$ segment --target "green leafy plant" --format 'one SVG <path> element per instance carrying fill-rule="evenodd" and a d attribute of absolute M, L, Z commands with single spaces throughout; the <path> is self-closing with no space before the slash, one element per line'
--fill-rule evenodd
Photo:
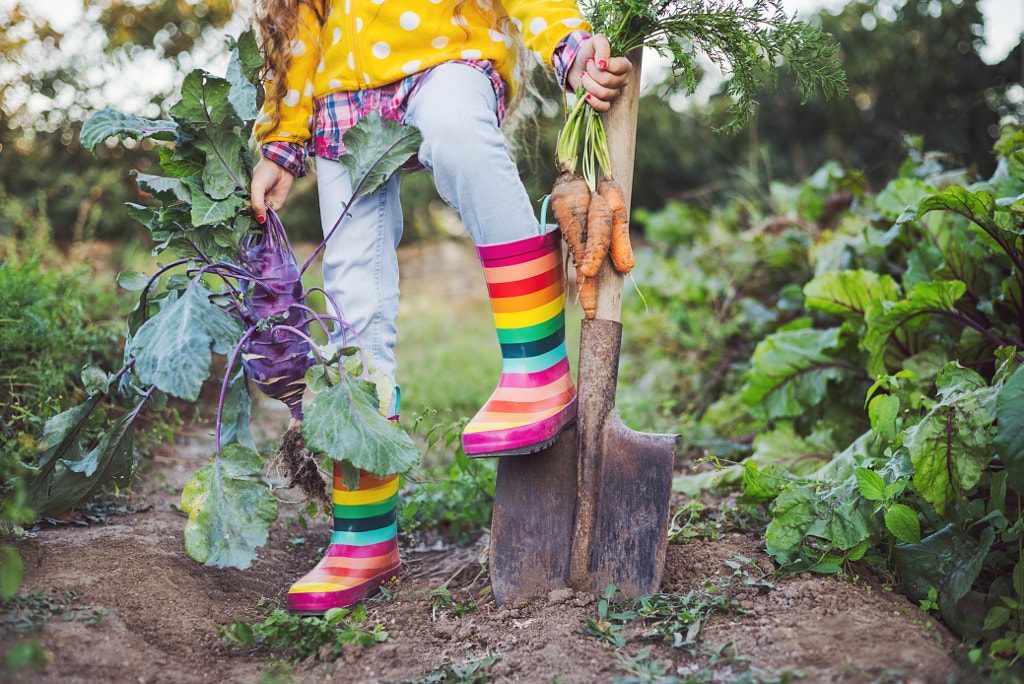
<path fill-rule="evenodd" d="M 407 680 L 400 684 L 485 684 L 490 681 L 490 676 L 485 670 L 499 660 L 499 655 L 488 649 L 487 654 L 478 658 L 472 658 L 461 663 L 446 663 L 428 672 L 424 678 L 413 680 Z"/>
<path fill-rule="evenodd" d="M 459 619 L 477 612 L 478 607 L 471 595 L 462 601 L 457 601 L 448 589 L 443 587 L 429 591 L 427 596 L 431 606 L 431 614 L 432 620 L 437 620 L 439 616 L 450 613 Z"/>
<path fill-rule="evenodd" d="M 234 619 L 229 626 L 216 625 L 221 637 L 232 645 L 250 648 L 264 648 L 289 655 L 297 661 L 315 655 L 326 659 L 325 652 L 337 656 L 346 644 L 354 643 L 360 647 L 365 648 L 387 640 L 388 636 L 383 624 L 379 623 L 368 629 L 363 625 L 366 621 L 366 608 L 360 603 L 350 608 L 334 608 L 327 611 L 322 617 L 294 615 L 278 608 L 264 620 L 251 624 Z"/>
<path fill-rule="evenodd" d="M 618 591 L 614 584 L 610 584 L 603 591 L 597 607 L 597 619 L 588 616 L 584 620 L 584 625 L 589 633 L 616 648 L 620 648 L 626 644 L 626 636 L 622 633 L 628 621 L 637 617 L 636 611 L 625 609 L 613 601 Z"/>
<path fill-rule="evenodd" d="M 190 516 L 185 528 L 185 546 L 191 557 L 210 566 L 248 567 L 267 538 L 270 524 L 278 517 L 277 502 L 268 484 L 259 477 L 264 465 L 249 433 L 249 381 L 288 405 L 294 419 L 275 457 L 308 497 L 330 504 L 314 455 L 340 464 L 347 487 L 357 488 L 361 468 L 380 476 L 408 470 L 419 453 L 402 428 L 386 418 L 393 388 L 356 346 L 317 345 L 308 333 L 312 324 L 345 338 L 348 324 L 340 318 L 340 308 L 326 296 L 334 311 L 319 313 L 307 306 L 301 277 L 313 258 L 300 269 L 282 225 L 272 211 L 266 224 L 258 227 L 249 212 L 248 184 L 254 164 L 244 141 L 257 115 L 262 61 L 251 30 L 232 43 L 232 57 L 224 78 L 195 69 L 183 81 L 181 99 L 170 108 L 171 120 L 149 120 L 105 109 L 84 123 L 80 140 L 89 149 L 111 136 L 174 143 L 159 150 L 164 176 L 135 173 L 139 185 L 157 200 L 149 206 L 130 205 L 129 213 L 148 228 L 157 244 L 156 253 L 177 257 L 151 275 L 126 270 L 117 277 L 121 287 L 141 293 L 129 318 L 124 368 L 113 376 L 93 366 L 86 369 L 90 400 L 47 423 L 46 446 L 33 487 L 50 490 L 68 482 L 54 473 L 64 463 L 74 470 L 121 469 L 130 480 L 133 458 L 134 421 L 147 403 L 161 403 L 166 394 L 195 402 L 212 371 L 214 353 L 228 357 L 218 401 L 212 464 L 199 470 L 182 492 L 182 507 Z M 370 115 L 345 134 L 351 151 L 343 161 L 356 181 L 352 199 L 373 192 L 415 152 L 421 138 L 416 130 Z M 114 424 L 94 451 L 83 455 L 79 433 L 102 397 L 114 391 L 138 398 L 133 409 Z M 303 388 L 316 395 L 307 408 L 302 405 Z"/>

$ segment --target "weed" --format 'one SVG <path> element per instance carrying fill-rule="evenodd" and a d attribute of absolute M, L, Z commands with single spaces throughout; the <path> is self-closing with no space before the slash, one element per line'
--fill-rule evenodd
<path fill-rule="evenodd" d="M 61 615 L 63 621 L 84 620 L 89 626 L 99 626 L 103 617 L 113 612 L 116 608 L 101 609 L 90 606 L 82 606 L 74 605 L 81 597 L 75 589 L 68 589 L 58 598 L 46 597 L 41 590 L 30 594 L 18 594 L 7 600 L 0 603 L 0 608 L 5 614 L 0 625 L 0 631 L 10 631 L 16 634 L 37 634 L 51 617 Z"/>
<path fill-rule="evenodd" d="M 748 531 L 761 528 L 767 523 L 762 512 L 755 506 L 748 504 L 737 505 L 728 499 L 715 506 L 707 505 L 698 500 L 690 500 L 675 511 L 670 526 L 668 539 L 669 543 L 685 544 L 692 539 L 702 538 L 711 541 L 719 541 L 727 532 Z"/>
<path fill-rule="evenodd" d="M 440 615 L 442 616 L 446 613 L 450 613 L 460 619 L 466 616 L 477 612 L 478 607 L 471 596 L 461 602 L 456 601 L 449 590 L 445 588 L 440 588 L 429 591 L 428 598 L 432 604 L 432 611 L 431 609 L 432 620 L 436 621 Z"/>
<path fill-rule="evenodd" d="M 597 613 L 597 621 L 589 617 L 585 618 L 584 625 L 589 633 L 617 648 L 624 646 L 626 639 L 622 633 L 626 622 L 637 617 L 636 611 L 628 610 L 620 610 L 620 606 L 611 602 L 618 590 L 613 583 L 606 587 L 598 604 Z"/>
<path fill-rule="evenodd" d="M 238 645 L 249 648 L 262 647 L 292 655 L 298 661 L 315 654 L 323 658 L 327 653 L 335 655 L 341 652 L 345 644 L 354 643 L 363 648 L 385 641 L 389 636 L 380 622 L 371 629 L 363 627 L 366 617 L 366 609 L 361 603 L 351 608 L 334 608 L 327 611 L 323 617 L 292 615 L 278 608 L 262 622 L 250 624 L 236 619 L 228 626 L 216 625 L 223 640 L 229 641 L 229 646 Z"/>
<path fill-rule="evenodd" d="M 446 663 L 428 672 L 424 678 L 416 680 L 408 680 L 400 684 L 485 684 L 490 681 L 489 674 L 484 669 L 489 667 L 497 661 L 499 656 L 489 649 L 487 655 L 476 659 L 472 659 L 461 663 Z"/>
<path fill-rule="evenodd" d="M 456 543 L 463 543 L 480 534 L 490 523 L 496 480 L 496 466 L 488 460 L 468 458 L 462 448 L 460 437 L 465 421 L 449 422 L 438 422 L 426 428 L 427 418 L 437 419 L 437 411 L 428 410 L 422 415 L 416 415 L 411 432 L 418 435 L 423 430 L 421 437 L 426 443 L 422 460 L 426 462 L 428 453 L 443 451 L 438 464 L 426 470 L 416 470 L 403 476 L 406 490 L 411 490 L 411 495 L 406 495 L 398 511 L 398 529 L 404 534 L 416 532 L 438 532 L 454 537 Z"/>

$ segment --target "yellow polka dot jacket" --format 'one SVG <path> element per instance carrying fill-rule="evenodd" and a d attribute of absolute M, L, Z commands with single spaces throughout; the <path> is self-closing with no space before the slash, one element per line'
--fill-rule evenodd
<path fill-rule="evenodd" d="M 555 47 L 573 30 L 590 30 L 574 0 L 469 0 L 456 11 L 456 3 L 449 0 L 333 0 L 322 26 L 306 5 L 300 6 L 299 35 L 292 45 L 292 56 L 285 80 L 287 92 L 280 105 L 280 125 L 272 130 L 266 112 L 258 119 L 254 134 L 260 143 L 279 141 L 305 143 L 311 136 L 311 124 L 315 100 L 333 92 L 376 88 L 401 80 L 413 74 L 450 60 L 489 60 L 507 86 L 506 97 L 513 97 L 519 77 L 516 46 L 501 17 L 506 16 L 521 34 L 526 48 L 550 70 Z"/>

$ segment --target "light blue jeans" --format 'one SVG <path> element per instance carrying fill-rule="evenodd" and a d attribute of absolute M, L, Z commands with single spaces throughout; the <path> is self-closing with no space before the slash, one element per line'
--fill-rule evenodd
<path fill-rule="evenodd" d="M 540 234 L 541 229 L 497 122 L 495 94 L 488 78 L 474 68 L 455 63 L 436 66 L 426 77 L 409 107 L 405 122 L 419 129 L 424 137 L 417 157 L 432 174 L 440 197 L 458 212 L 470 236 L 477 245 L 504 244 Z M 341 316 L 355 329 L 365 350 L 371 352 L 378 369 L 394 379 L 396 371 L 394 348 L 397 337 L 396 321 L 399 308 L 399 275 L 396 251 L 403 231 L 399 193 L 401 177 L 397 174 L 375 194 L 358 199 L 325 248 L 323 266 L 325 287 L 342 309 Z M 334 226 L 352 192 L 351 180 L 343 166 L 334 160 L 318 159 L 316 164 L 322 226 L 325 236 Z"/>

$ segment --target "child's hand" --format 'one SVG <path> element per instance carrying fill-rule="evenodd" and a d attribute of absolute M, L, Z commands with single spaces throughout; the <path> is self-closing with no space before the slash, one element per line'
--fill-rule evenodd
<path fill-rule="evenodd" d="M 251 186 L 251 196 L 252 208 L 260 224 L 264 223 L 266 218 L 266 207 L 268 203 L 275 211 L 282 207 L 289 193 L 294 181 L 294 175 L 276 163 L 265 158 L 261 158 L 254 169 Z"/>
<path fill-rule="evenodd" d="M 575 90 L 582 82 L 587 92 L 586 98 L 591 107 L 599 112 L 606 112 L 610 107 L 612 102 L 628 82 L 632 65 L 626 57 L 610 57 L 610 46 L 607 37 L 599 34 L 585 41 L 577 54 L 568 79 L 569 86 Z"/>

